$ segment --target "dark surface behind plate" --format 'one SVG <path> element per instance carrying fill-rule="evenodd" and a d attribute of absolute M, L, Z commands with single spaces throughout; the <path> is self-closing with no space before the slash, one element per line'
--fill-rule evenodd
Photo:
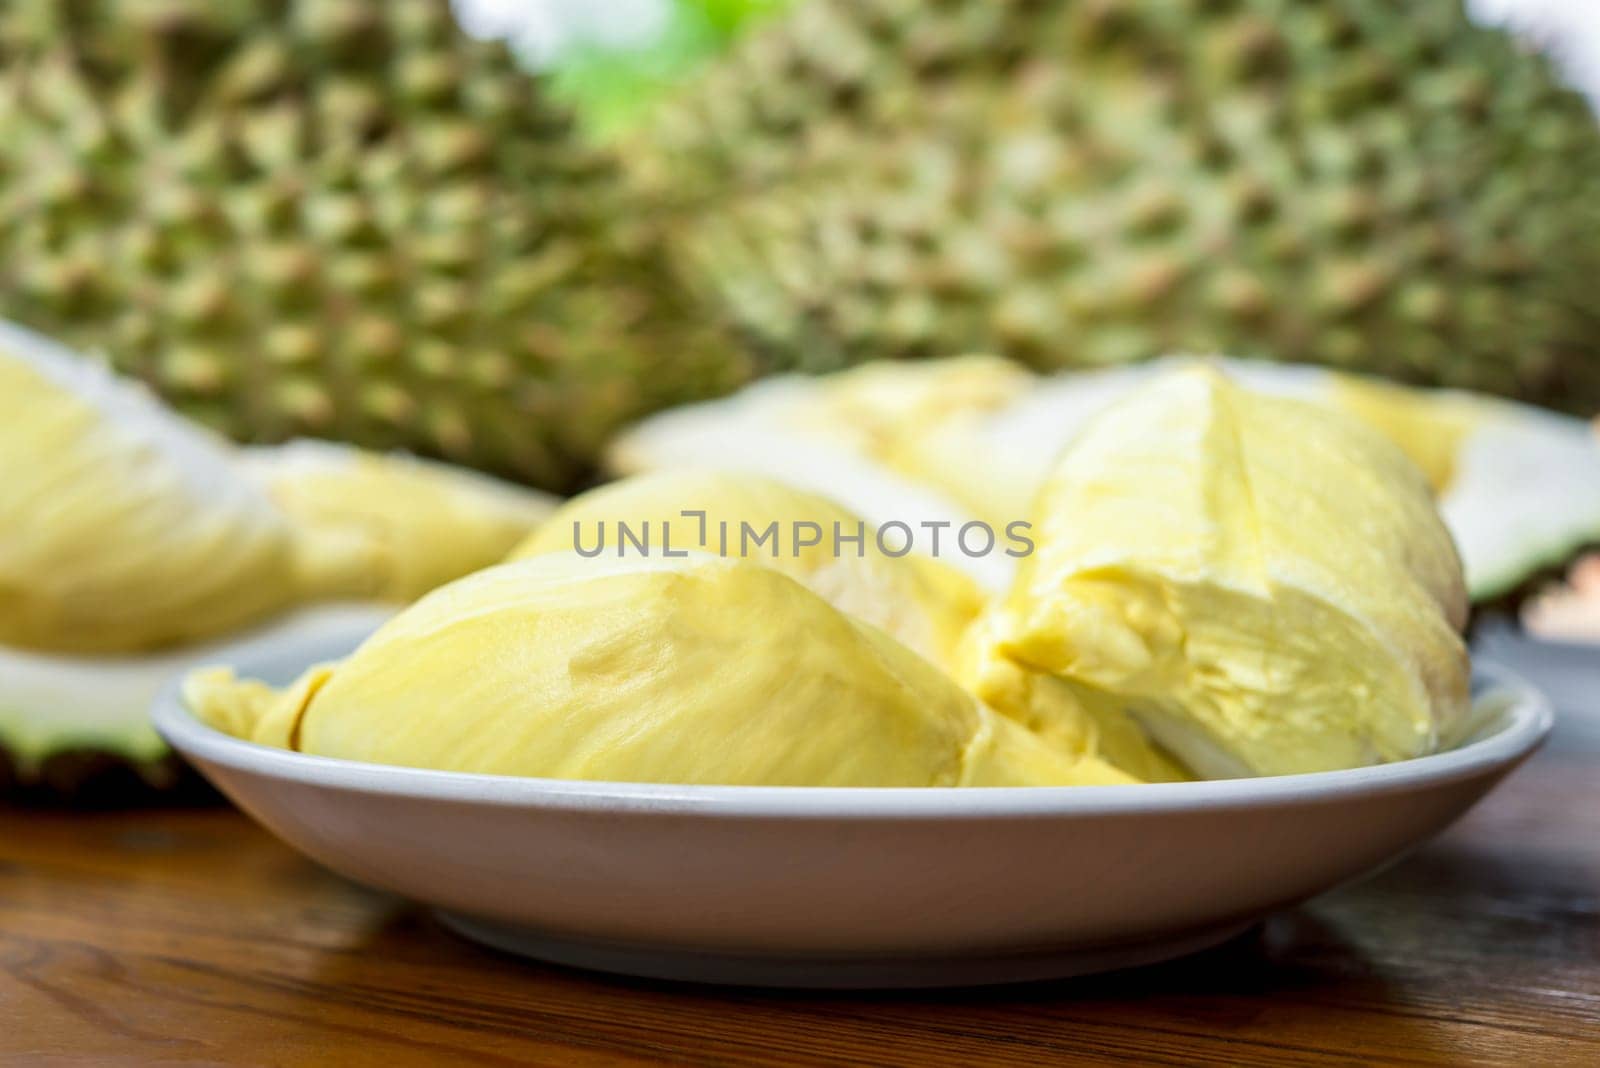
<path fill-rule="evenodd" d="M 454 937 L 418 910 L 331 877 L 228 810 L 73 815 L 0 809 L 0 1063 L 679 1064 L 1419 1064 L 1598 1065 L 1600 1054 L 1600 654 L 1491 641 L 1493 655 L 1546 687 L 1561 713 L 1551 742 L 1475 811 L 1441 838 L 1365 883 L 1338 891 L 1219 948 L 1169 965 L 1071 981 L 981 990 L 898 994 L 808 994 L 685 987 L 591 975 L 499 956 Z"/>

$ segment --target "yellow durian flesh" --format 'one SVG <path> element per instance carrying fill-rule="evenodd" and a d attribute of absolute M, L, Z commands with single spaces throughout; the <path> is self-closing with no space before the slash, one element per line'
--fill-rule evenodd
<path fill-rule="evenodd" d="M 1399 447 L 1423 473 L 1436 495 L 1446 494 L 1454 483 L 1463 447 L 1473 433 L 1491 418 L 1489 406 L 1465 394 L 1417 389 L 1349 375 L 1330 374 L 1331 387 L 1324 403 L 1364 422 Z"/>
<path fill-rule="evenodd" d="M 1101 733 L 1059 682 L 1041 679 L 1040 689 L 1061 692 L 1042 699 L 1044 715 L 1011 715 L 1004 694 L 988 683 L 1007 669 L 988 660 L 992 673 L 979 670 L 980 643 L 972 639 L 985 600 L 972 578 L 922 553 L 886 556 L 868 532 L 859 557 L 852 544 L 836 555 L 832 541 L 833 524 L 853 533 L 862 521 L 829 500 L 760 476 L 701 470 L 682 470 L 638 476 L 596 489 L 566 504 L 513 554 L 514 559 L 585 546 L 591 552 L 600 546 L 600 524 L 609 524 L 605 552 L 617 553 L 617 522 L 627 523 L 637 538 L 649 525 L 652 551 L 695 549 L 741 555 L 790 575 L 840 609 L 874 624 L 945 669 L 979 698 L 1023 726 L 1040 733 L 1050 745 L 1086 768 L 1101 758 Z M 1106 781 L 1179 778 L 1183 773 L 1151 749 L 1136 728 L 1113 733 L 1127 744 L 1113 747 L 1123 760 L 1104 770 Z M 774 521 L 783 532 L 776 555 L 769 549 L 755 549 L 739 536 L 743 522 L 758 530 Z M 824 532 L 823 543 L 791 552 L 790 525 L 797 521 L 813 522 Z M 705 513 L 703 524 L 698 515 L 685 517 L 684 509 Z M 1011 664 L 1010 673 L 1026 674 Z M 671 537 L 663 543 L 663 526 Z M 628 541 L 626 551 L 639 551 Z"/>
<path fill-rule="evenodd" d="M 699 551 L 747 558 L 786 573 L 835 606 L 881 628 L 928 659 L 944 664 L 983 605 L 983 595 L 972 578 L 917 550 L 898 557 L 886 554 L 862 519 L 828 499 L 758 475 L 706 470 L 675 470 L 632 477 L 594 489 L 567 502 L 512 553 L 512 560 L 577 548 L 606 555 Z M 754 539 L 776 522 L 777 536 L 758 542 Z M 625 524 L 634 540 L 622 540 L 618 524 Z M 862 541 L 835 542 L 835 531 Z M 796 538 L 796 523 L 814 524 Z M 817 545 L 798 546 L 798 542 L 816 537 Z M 648 532 L 647 550 L 635 543 Z M 756 533 L 745 538 L 744 524 Z"/>
<path fill-rule="evenodd" d="M 230 447 L 161 408 L 136 387 L 117 380 L 78 355 L 19 328 L 0 323 L 0 643 L 33 650 L 79 654 L 137 652 L 221 635 L 269 616 L 292 600 L 290 531 L 287 522 L 266 496 L 239 475 Z"/>
<path fill-rule="evenodd" d="M 272 692 L 218 670 L 191 675 L 186 691 L 190 706 L 204 721 L 236 735 L 321 756 L 442 770 L 569 779 L 696 784 L 852 786 L 1067 785 L 1131 781 L 1093 761 L 1082 766 L 976 702 L 940 671 L 877 629 L 835 609 L 785 575 L 754 563 L 696 553 L 681 559 L 601 560 L 554 552 L 482 571 L 437 590 L 398 615 L 341 664 L 315 669 L 286 691 Z"/>
<path fill-rule="evenodd" d="M 910 363 L 877 362 L 828 376 L 807 404 L 797 405 L 787 420 L 799 430 L 838 440 L 900 475 L 938 489 L 971 513 L 999 526 L 1026 516 L 1025 506 L 1032 493 L 1031 471 L 1016 471 L 1011 464 L 995 464 L 989 448 L 989 421 L 1020 402 L 1037 387 L 1038 377 L 1015 362 L 986 354 Z"/>
<path fill-rule="evenodd" d="M 1063 454 L 1037 500 L 1033 533 L 1038 549 L 1024 561 L 995 626 L 999 654 L 1112 699 L 1189 768 L 1207 777 L 1316 771 L 1400 759 L 1428 752 L 1465 712 L 1468 662 L 1459 632 L 1467 610 L 1460 564 L 1421 475 L 1393 445 L 1357 422 L 1303 402 L 1248 393 L 1209 368 L 1197 367 L 1164 376 L 1098 416 Z"/>
<path fill-rule="evenodd" d="M 1184 781 L 1193 777 L 1179 764 L 1155 746 L 1109 695 L 1074 687 L 1069 681 L 1038 672 L 1001 653 L 994 632 L 997 613 L 988 610 L 970 626 L 948 666 L 953 677 L 987 706 L 1017 723 L 1058 751 L 1082 759 L 1097 759 L 1140 782 Z"/>
<path fill-rule="evenodd" d="M 947 422 L 1001 410 L 1020 399 L 1036 383 L 1036 376 L 1019 364 L 997 356 L 973 355 L 907 363 L 880 360 L 818 379 L 819 387 L 804 404 L 796 405 L 786 418 L 793 425 L 813 432 L 853 440 L 863 452 L 880 455 L 893 452 L 901 439 Z"/>
<path fill-rule="evenodd" d="M 287 688 L 277 689 L 257 680 L 238 679 L 230 667 L 207 667 L 194 670 L 185 677 L 182 686 L 185 703 L 209 725 L 225 733 L 264 745 L 287 749 L 298 748 L 298 727 L 306 706 L 331 676 L 334 664 L 318 664 L 305 671 Z"/>
<path fill-rule="evenodd" d="M 296 584 L 307 597 L 372 598 L 406 603 L 449 581 L 498 562 L 554 510 L 554 497 L 445 464 L 398 454 L 383 454 L 315 440 L 247 450 L 247 468 L 291 520 L 294 534 Z"/>

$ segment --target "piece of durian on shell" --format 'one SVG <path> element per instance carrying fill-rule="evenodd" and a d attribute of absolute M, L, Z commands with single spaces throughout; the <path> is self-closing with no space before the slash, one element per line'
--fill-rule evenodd
<path fill-rule="evenodd" d="M 515 559 L 587 545 L 587 552 L 639 552 L 631 542 L 602 546 L 602 524 L 611 523 L 613 542 L 619 538 L 615 524 L 627 522 L 636 533 L 653 527 L 654 551 L 694 549 L 748 558 L 790 575 L 839 609 L 875 625 L 942 668 L 982 701 L 1043 737 L 1047 743 L 1071 759 L 1100 758 L 1135 778 L 1157 782 L 1185 778 L 1185 772 L 1150 745 L 1138 728 L 1071 693 L 1066 683 L 1032 673 L 988 653 L 985 628 L 987 597 L 971 577 L 924 551 L 886 554 L 868 525 L 860 543 L 835 543 L 834 531 L 860 532 L 865 522 L 833 501 L 765 477 L 742 472 L 685 469 L 626 478 L 583 494 L 564 505 L 512 555 Z M 740 536 L 743 523 L 759 531 L 777 522 L 780 536 L 757 546 Z M 793 545 L 793 523 L 812 522 L 818 543 L 801 548 Z M 922 407 L 912 398 L 900 398 L 907 418 Z M 896 374 L 891 371 L 877 380 L 891 392 Z M 957 553 L 953 534 L 946 531 L 945 552 Z"/>
<path fill-rule="evenodd" d="M 31 650 L 77 654 L 128 653 L 214 638 L 282 611 L 293 599 L 291 527 L 267 494 L 240 475 L 233 449 L 161 407 L 143 391 L 38 334 L 0 322 L 0 643 Z"/>
<path fill-rule="evenodd" d="M 747 558 L 786 573 L 836 607 L 873 624 L 932 661 L 944 664 L 984 605 L 984 595 L 972 578 L 916 547 L 898 556 L 884 551 L 872 525 L 830 499 L 763 476 L 743 472 L 685 469 L 625 478 L 579 495 L 562 506 L 512 553 L 513 559 L 581 548 L 615 556 L 631 552 L 674 553 L 693 550 Z M 621 540 L 620 523 L 636 537 L 654 538 L 647 548 Z M 945 550 L 954 553 L 953 535 L 946 536 Z M 775 535 L 757 541 L 775 523 Z"/>
<path fill-rule="evenodd" d="M 332 442 L 301 440 L 282 445 L 245 449 L 245 470 L 265 490 L 289 519 L 294 533 L 296 583 L 305 596 L 408 602 L 449 581 L 501 561 L 509 551 L 550 515 L 558 501 L 551 495 L 462 468 L 401 453 L 378 453 Z"/>

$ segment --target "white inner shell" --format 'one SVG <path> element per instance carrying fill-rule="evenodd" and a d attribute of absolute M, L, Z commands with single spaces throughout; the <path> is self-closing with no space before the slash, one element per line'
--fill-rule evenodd
<path fill-rule="evenodd" d="M 150 723 L 147 712 L 164 685 L 192 668 L 257 656 L 290 639 L 307 648 L 347 645 L 352 635 L 376 630 L 399 606 L 365 603 L 316 606 L 292 613 L 243 634 L 163 652 L 132 656 L 70 656 L 45 654 L 0 647 L 0 736 L 26 771 L 42 753 L 68 747 L 109 748 L 130 759 L 151 759 L 165 751 L 165 746 Z"/>
<path fill-rule="evenodd" d="M 1479 601 L 1503 593 L 1542 567 L 1561 563 L 1584 544 L 1600 541 L 1600 440 L 1585 421 L 1520 404 L 1484 397 L 1485 422 L 1470 435 L 1456 459 L 1454 479 L 1439 501 L 1441 513 L 1459 548 L 1471 597 Z M 688 466 L 757 472 L 827 496 L 873 522 L 969 521 L 972 517 L 946 494 L 892 470 L 880 462 L 815 433 L 792 415 L 801 404 L 820 403 L 827 380 L 792 377 L 764 381 L 729 399 L 685 407 L 643 421 L 617 441 L 610 456 L 619 473 Z M 980 418 L 971 446 L 1011 479 L 1043 480 L 1055 457 L 1091 417 L 1153 375 L 1194 357 L 1174 356 L 1142 365 L 1050 375 L 1015 403 Z M 1325 369 L 1208 357 L 1248 389 L 1311 401 L 1327 396 L 1333 379 Z M 956 553 L 945 558 L 993 591 L 1008 586 L 1016 562 L 1002 553 L 974 559 Z"/>

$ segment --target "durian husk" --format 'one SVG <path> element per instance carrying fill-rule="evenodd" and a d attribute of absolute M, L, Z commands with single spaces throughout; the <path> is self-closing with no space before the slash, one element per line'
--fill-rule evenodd
<path fill-rule="evenodd" d="M 100 354 L 189 413 L 239 439 L 262 443 L 311 436 L 438 456 L 558 490 L 583 479 L 608 432 L 643 411 L 730 388 L 749 373 L 749 361 L 673 280 L 651 218 L 631 205 L 614 155 L 583 142 L 566 111 L 498 45 L 470 39 L 456 26 L 448 0 L 238 0 L 232 3 L 17 0 L 0 13 L 0 313 Z"/>
<path fill-rule="evenodd" d="M 89 747 L 75 747 L 58 750 L 37 764 L 26 768 L 4 745 L 0 745 L 0 807 L 94 809 L 209 805 L 221 802 L 221 797 L 185 760 L 170 751 L 150 760 L 135 758 L 114 750 Z"/>
<path fill-rule="evenodd" d="M 673 247 L 691 282 L 777 365 L 815 371 L 875 358 L 992 351 L 1044 368 L 1106 366 L 1177 351 L 1214 352 L 1364 370 L 1405 382 L 1475 389 L 1591 414 L 1600 403 L 1600 132 L 1587 103 L 1555 76 L 1546 60 L 1499 32 L 1474 26 L 1454 0 L 1397 8 L 1381 0 L 1332 0 L 1322 3 L 1139 4 L 1136 0 L 928 5 L 899 0 L 814 0 L 762 25 L 657 111 L 628 146 L 633 174 L 678 222 Z"/>

